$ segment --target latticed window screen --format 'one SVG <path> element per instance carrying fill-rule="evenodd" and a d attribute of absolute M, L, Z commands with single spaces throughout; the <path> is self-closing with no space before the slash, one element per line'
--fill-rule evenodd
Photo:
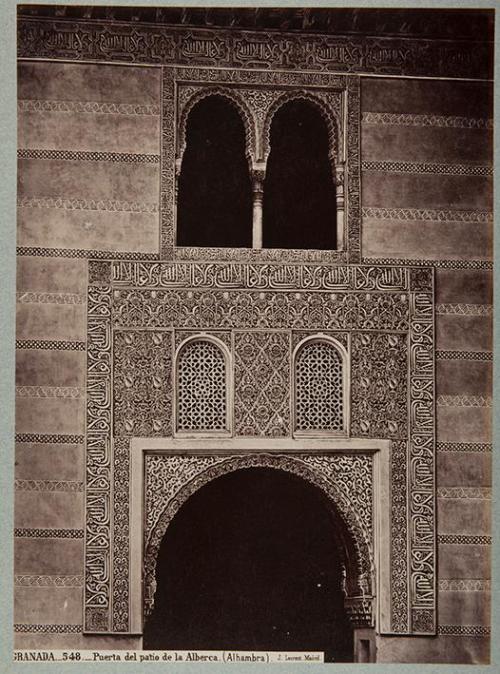
<path fill-rule="evenodd" d="M 227 429 L 226 374 L 226 364 L 224 355 L 221 349 L 212 342 L 204 340 L 190 341 L 180 351 L 177 364 L 177 431 L 222 431 Z"/>
<path fill-rule="evenodd" d="M 296 431 L 342 431 L 344 427 L 343 372 L 341 355 L 334 345 L 324 341 L 307 342 L 299 351 L 296 360 L 295 377 Z"/>

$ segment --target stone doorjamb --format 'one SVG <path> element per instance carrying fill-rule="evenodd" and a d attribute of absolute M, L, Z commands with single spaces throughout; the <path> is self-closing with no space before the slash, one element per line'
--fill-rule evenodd
<path fill-rule="evenodd" d="M 373 537 L 375 568 L 375 628 L 378 633 L 390 632 L 390 486 L 389 477 L 390 441 L 375 439 L 319 438 L 315 439 L 221 438 L 133 438 L 131 442 L 130 533 L 131 546 L 130 553 L 130 633 L 143 634 L 143 611 L 144 605 L 143 586 L 145 497 L 144 489 L 145 479 L 145 456 L 149 453 L 171 455 L 183 455 L 242 456 L 262 453 L 283 455 L 308 454 L 323 456 L 350 454 L 373 454 L 374 473 L 373 478 Z"/>

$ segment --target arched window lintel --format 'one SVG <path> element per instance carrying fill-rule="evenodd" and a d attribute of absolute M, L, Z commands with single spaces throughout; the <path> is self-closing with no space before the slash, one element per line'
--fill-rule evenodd
<path fill-rule="evenodd" d="M 264 121 L 259 160 L 266 165 L 271 149 L 270 136 L 272 123 L 275 116 L 285 104 L 295 101 L 304 101 L 309 103 L 317 109 L 324 121 L 327 128 L 328 136 L 328 156 L 332 164 L 332 169 L 334 169 L 334 165 L 341 161 L 339 142 L 339 121 L 334 113 L 325 102 L 311 92 L 299 91 L 286 93 L 279 97 L 271 106 L 268 111 Z"/>
<path fill-rule="evenodd" d="M 255 153 L 255 122 L 251 112 L 243 99 L 239 97 L 236 93 L 223 87 L 207 87 L 196 91 L 188 100 L 180 112 L 177 139 L 176 166 L 181 167 L 183 157 L 187 143 L 187 127 L 190 114 L 197 104 L 207 98 L 214 97 L 219 97 L 224 99 L 236 110 L 242 121 L 245 131 L 245 153 L 249 166 L 249 170 L 252 170 L 256 162 Z"/>

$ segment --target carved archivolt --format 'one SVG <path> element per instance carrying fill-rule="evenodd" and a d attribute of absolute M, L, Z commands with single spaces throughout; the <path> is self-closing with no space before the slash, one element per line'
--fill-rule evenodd
<path fill-rule="evenodd" d="M 179 88 L 178 109 L 177 160 L 177 165 L 179 170 L 187 142 L 187 126 L 190 113 L 197 104 L 206 98 L 213 96 L 218 96 L 223 98 L 237 110 L 245 129 L 245 144 L 246 156 L 251 170 L 256 158 L 256 143 L 255 120 L 245 101 L 238 91 L 227 87 L 215 86 L 188 86 Z"/>
<path fill-rule="evenodd" d="M 209 84 L 202 85 L 182 83 L 178 85 L 177 106 L 177 170 L 179 170 L 187 142 L 187 127 L 189 115 L 195 106 L 203 99 L 212 96 L 222 96 L 238 111 L 245 129 L 246 143 L 246 154 L 251 170 L 265 167 L 270 151 L 270 130 L 273 119 L 282 106 L 291 101 L 302 100 L 309 102 L 318 110 L 325 122 L 328 133 L 328 154 L 332 162 L 340 163 L 342 159 L 340 149 L 343 132 L 342 115 L 342 91 L 309 91 L 303 88 L 295 88 L 285 92 L 280 89 L 267 87 L 251 88 L 234 87 Z"/>
<path fill-rule="evenodd" d="M 338 95 L 337 102 L 337 112 L 333 107 L 331 100 L 328 105 L 325 95 L 313 93 L 306 90 L 295 90 L 284 93 L 271 103 L 265 118 L 262 131 L 262 149 L 260 155 L 264 161 L 267 161 L 271 149 L 270 142 L 270 132 L 273 119 L 277 113 L 285 104 L 295 100 L 303 100 L 312 104 L 320 113 L 324 120 L 327 127 L 329 140 L 329 156 L 332 162 L 340 159 L 338 152 L 338 131 L 339 121 L 338 116 L 340 104 L 340 95 Z"/>
<path fill-rule="evenodd" d="M 373 567 L 373 508 L 372 459 L 370 455 L 315 456 L 311 455 L 298 455 L 293 457 L 284 455 L 256 454 L 240 456 L 186 456 L 146 455 L 146 510 L 144 580 L 145 616 L 149 615 L 154 605 L 154 596 L 156 589 L 156 563 L 161 542 L 170 523 L 187 499 L 205 485 L 223 475 L 245 468 L 262 467 L 280 470 L 299 476 L 320 489 L 330 502 L 337 521 L 337 533 L 344 549 L 344 561 L 346 569 L 346 597 L 357 600 L 362 598 L 370 607 L 374 592 Z M 368 610 L 365 624 L 371 624 L 371 610 Z"/>

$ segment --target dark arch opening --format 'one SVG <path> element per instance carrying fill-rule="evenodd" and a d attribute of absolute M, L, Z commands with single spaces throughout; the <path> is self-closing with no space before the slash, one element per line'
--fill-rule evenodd
<path fill-rule="evenodd" d="M 283 105 L 273 118 L 270 133 L 270 153 L 267 163 L 263 208 L 263 245 L 269 248 L 291 248 L 336 249 L 336 199 L 331 164 L 328 154 L 329 146 L 328 129 L 322 116 L 314 104 L 301 100 L 294 100 Z"/>
<path fill-rule="evenodd" d="M 344 610 L 342 585 L 344 557 L 336 532 L 337 518 L 330 503 L 317 487 L 294 475 L 271 468 L 249 468 L 239 470 L 216 479 L 198 490 L 183 506 L 172 521 L 162 541 L 157 559 L 155 606 L 146 623 L 144 634 L 144 649 L 323 651 L 327 661 L 353 661 L 353 639 L 352 628 Z"/>
<path fill-rule="evenodd" d="M 186 132 L 186 147 L 183 157 L 179 182 L 177 214 L 177 246 L 252 247 L 252 196 L 248 165 L 245 155 L 245 129 L 238 112 L 224 97 L 214 95 L 203 99 L 194 106 L 189 115 Z"/>

